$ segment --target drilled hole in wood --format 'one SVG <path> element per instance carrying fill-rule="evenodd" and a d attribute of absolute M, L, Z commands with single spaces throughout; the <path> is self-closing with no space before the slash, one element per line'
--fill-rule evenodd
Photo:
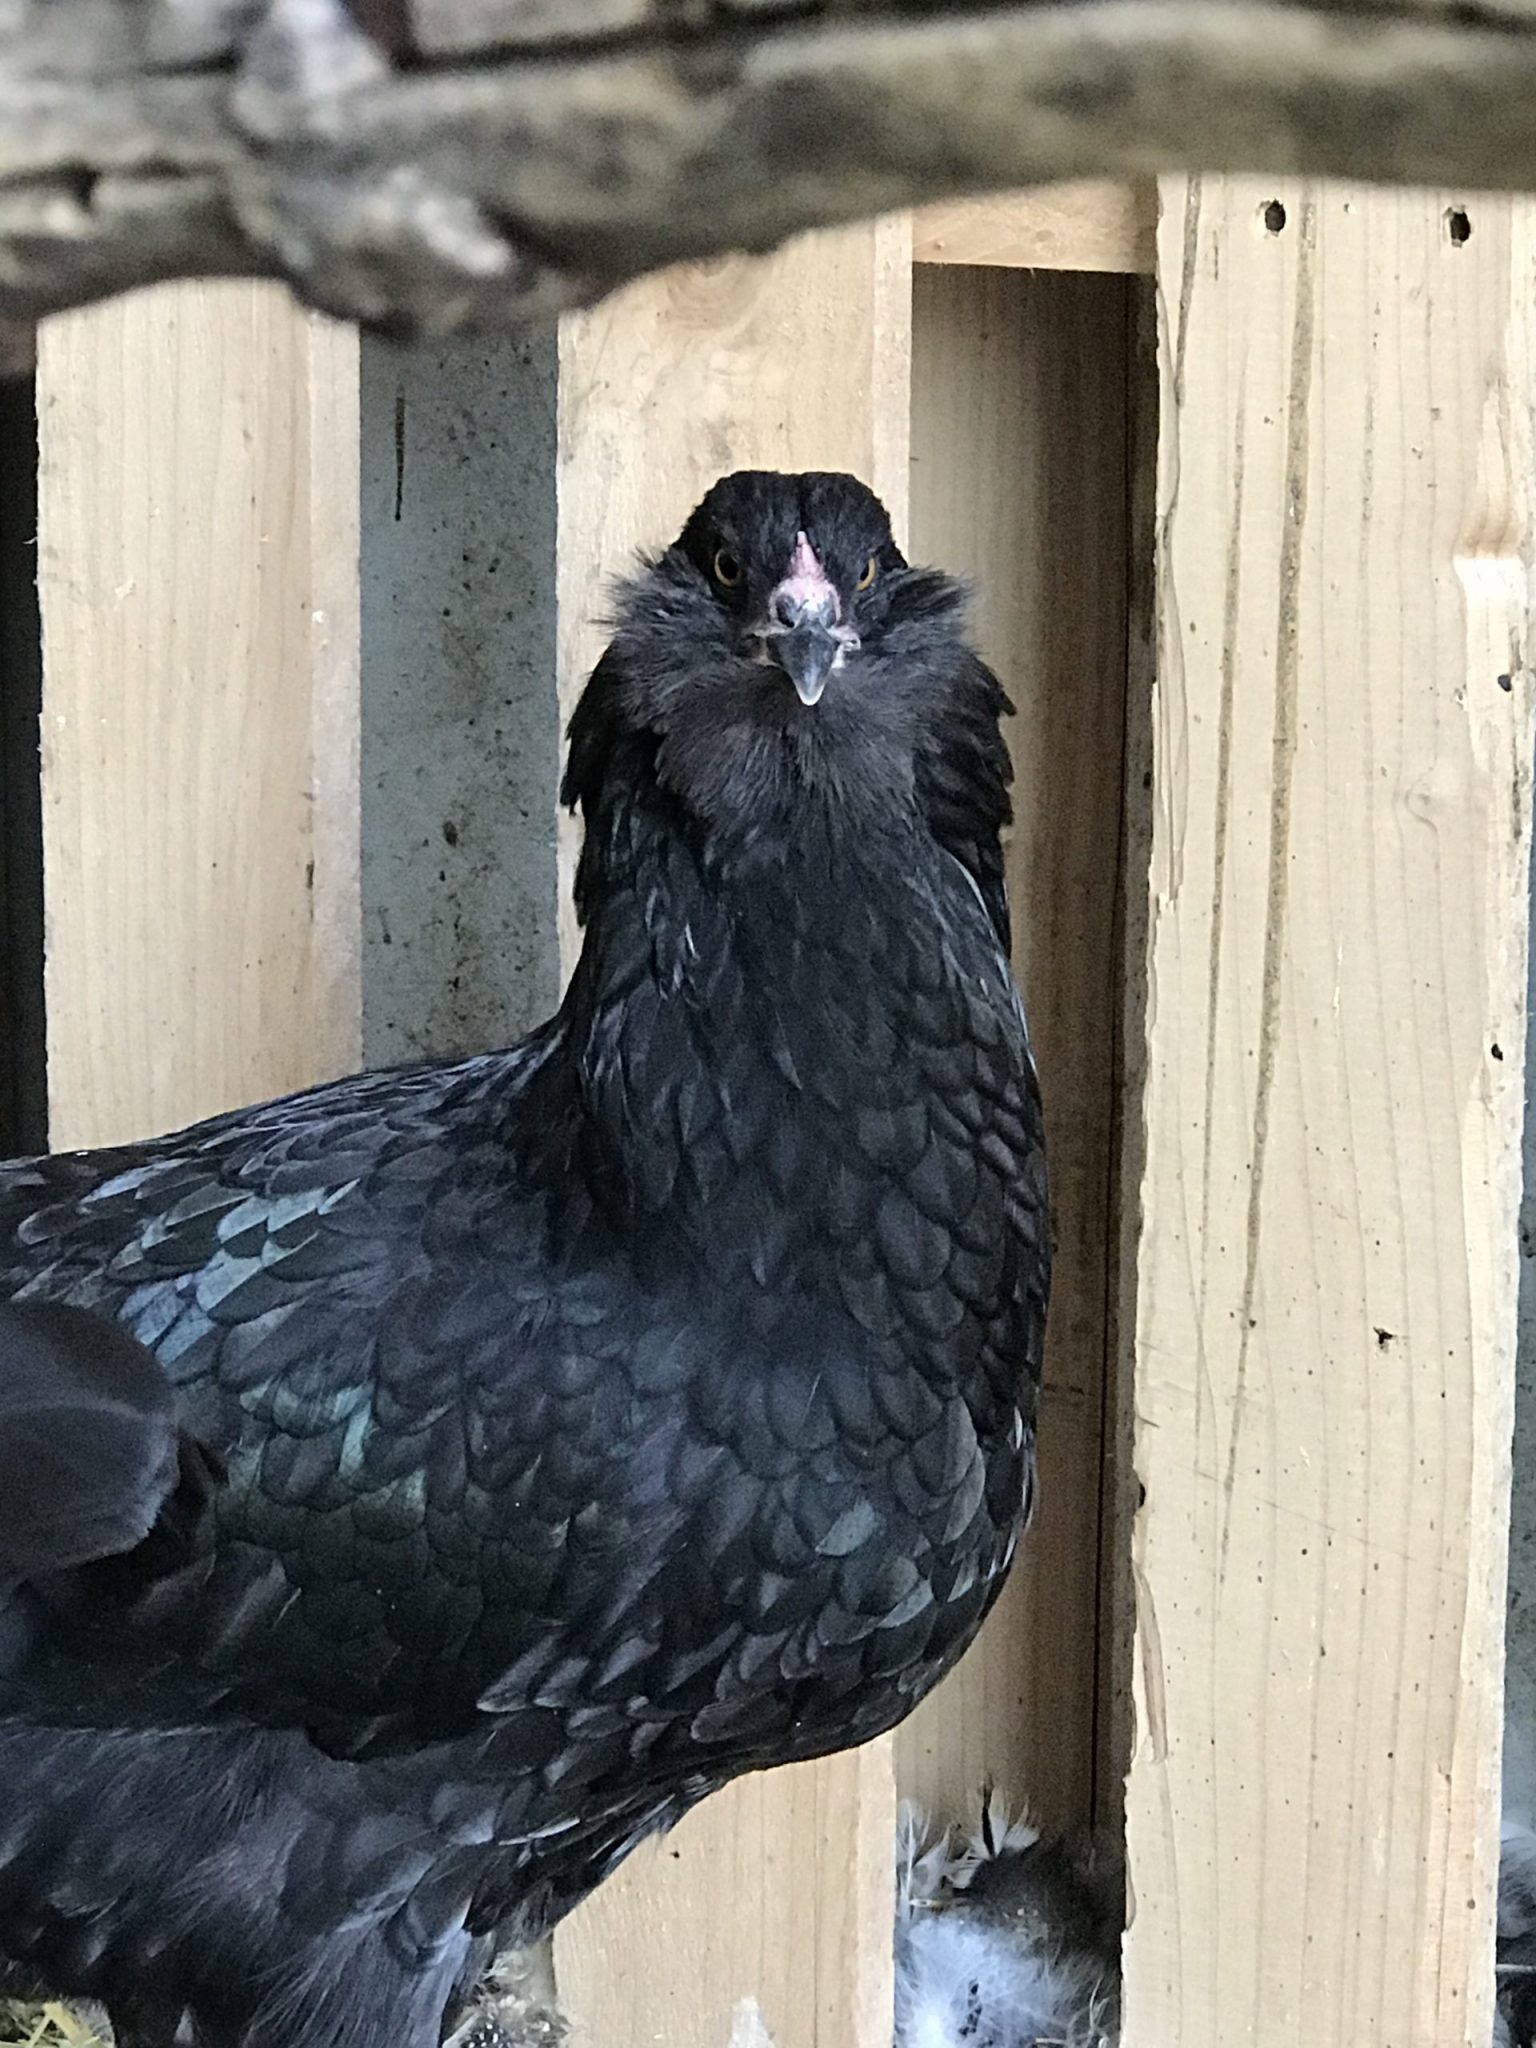
<path fill-rule="evenodd" d="M 1448 236 L 1453 246 L 1462 246 L 1471 238 L 1472 226 L 1469 216 L 1463 208 L 1451 208 L 1446 211 L 1445 219 Z"/>
<path fill-rule="evenodd" d="M 1287 219 L 1286 208 L 1277 198 L 1268 202 L 1263 209 L 1264 224 L 1269 233 L 1279 235 L 1285 227 Z"/>
<path fill-rule="evenodd" d="M 89 211 L 92 207 L 101 176 L 93 169 L 78 165 L 69 167 L 63 174 L 63 181 L 72 198 L 83 211 Z"/>

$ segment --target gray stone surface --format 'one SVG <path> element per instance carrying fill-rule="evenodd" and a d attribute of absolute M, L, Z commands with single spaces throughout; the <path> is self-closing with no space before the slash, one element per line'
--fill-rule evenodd
<path fill-rule="evenodd" d="M 1536 1028 L 1536 976 L 1535 972 L 1529 989 L 1524 1150 L 1524 1186 L 1520 1223 L 1520 1278 L 1516 1400 L 1508 1607 L 1508 1659 L 1506 1689 L 1508 1720 L 1521 1730 L 1528 1748 L 1536 1734 Z M 1532 947 L 1532 966 L 1536 970 L 1536 944 Z"/>
<path fill-rule="evenodd" d="M 548 1015 L 559 997 L 556 822 L 561 745 L 555 668 L 556 342 L 403 346 L 364 337 L 361 367 L 363 1057 L 370 1066 L 505 1045 Z M 517 1986 L 554 2012 L 553 1954 L 547 1942 L 502 1960 L 482 1990 L 476 2011 L 504 2019 Z"/>
<path fill-rule="evenodd" d="M 557 997 L 555 822 L 559 757 L 554 650 L 556 368 L 554 340 L 420 347 L 365 339 L 362 352 L 362 831 L 364 1050 L 369 1065 L 460 1053 L 510 1042 L 549 1013 Z"/>

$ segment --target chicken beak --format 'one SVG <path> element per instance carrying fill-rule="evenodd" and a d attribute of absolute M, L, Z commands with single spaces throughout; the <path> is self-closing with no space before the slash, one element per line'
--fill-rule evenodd
<path fill-rule="evenodd" d="M 822 696 L 828 676 L 840 650 L 840 642 L 824 620 L 807 619 L 778 634 L 769 642 L 774 659 L 790 678 L 803 705 L 814 706 Z"/>
<path fill-rule="evenodd" d="M 805 531 L 796 534 L 795 546 L 784 575 L 769 597 L 763 637 L 771 656 L 789 676 L 803 705 L 814 706 L 823 694 L 828 676 L 852 636 L 840 625 L 841 607 L 837 592 Z"/>

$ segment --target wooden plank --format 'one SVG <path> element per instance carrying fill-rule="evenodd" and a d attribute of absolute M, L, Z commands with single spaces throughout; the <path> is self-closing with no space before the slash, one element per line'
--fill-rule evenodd
<path fill-rule="evenodd" d="M 919 210 L 913 217 L 913 262 L 924 265 L 975 265 L 1150 275 L 1156 264 L 1157 196 L 1155 180 L 1124 182 L 1100 180 L 1056 184 L 978 198 L 936 203 Z"/>
<path fill-rule="evenodd" d="M 1160 238 L 1164 399 L 1159 506 L 1160 613 L 1149 913 L 1145 1144 L 1136 1304 L 1136 1464 L 1147 1495 L 1135 1527 L 1137 1740 L 1127 1790 L 1132 1921 L 1126 1943 L 1126 2047 L 1445 2047 L 1489 2041 L 1521 1109 L 1530 742 L 1532 392 L 1536 217 L 1530 201 L 1478 200 L 1459 243 L 1451 196 L 1232 180 L 1168 186 Z"/>
<path fill-rule="evenodd" d="M 670 540 L 710 481 L 733 467 L 850 468 L 872 482 L 903 529 L 906 513 L 910 298 L 907 223 L 891 221 L 796 242 L 766 261 L 732 260 L 652 278 L 561 327 L 558 571 L 560 697 L 566 715 L 603 644 L 603 580 L 628 566 L 638 546 Z M 890 1918 L 894 1817 L 890 1742 L 747 1782 L 710 1801 L 664 1842 L 642 1852 L 556 1936 L 556 1979 L 579 2048 L 763 2048 L 889 2048 Z M 561 841 L 562 903 L 566 918 L 576 837 L 567 825 Z M 576 930 L 568 920 L 563 934 L 567 967 L 575 956 Z"/>
<path fill-rule="evenodd" d="M 1085 1824 L 1094 1809 L 1097 1584 L 1110 1259 L 1118 1257 L 1109 1204 L 1118 1044 L 1123 720 L 1126 700 L 1127 442 L 1132 286 L 1123 278 L 948 267 L 919 270 L 914 279 L 912 532 L 914 553 L 974 580 L 976 639 L 1014 699 L 1015 829 L 1008 852 L 1017 973 L 1024 988 L 1048 1111 L 1056 1260 L 1040 1447 L 1040 1512 L 1006 1591 L 975 1648 L 898 1735 L 898 1787 L 950 1818 L 969 1811 L 984 1780 L 1052 1824 Z"/>
<path fill-rule="evenodd" d="M 278 286 L 218 283 L 162 287 L 47 322 L 41 335 L 39 580 L 44 632 L 43 766 L 50 1133 L 56 1147 L 137 1137 L 354 1067 L 359 1053 L 357 701 L 357 372 L 355 331 L 298 310 Z"/>

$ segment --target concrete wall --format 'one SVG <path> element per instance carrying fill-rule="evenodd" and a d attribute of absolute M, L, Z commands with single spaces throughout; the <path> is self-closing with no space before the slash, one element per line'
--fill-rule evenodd
<path fill-rule="evenodd" d="M 1534 970 L 1529 988 L 1526 1060 L 1525 1181 L 1520 1223 L 1520 1277 L 1517 1384 L 1509 1580 L 1507 1706 L 1509 1723 L 1521 1731 L 1525 1747 L 1536 1755 L 1536 1027 L 1536 974 Z M 1532 967 L 1536 971 L 1536 943 L 1532 946 Z"/>
<path fill-rule="evenodd" d="M 513 1041 L 550 1012 L 557 998 L 555 795 L 559 759 L 554 660 L 556 377 L 554 341 L 404 348 L 369 338 L 362 347 L 362 830 L 364 1053 L 370 1066 L 481 1049 Z"/>

